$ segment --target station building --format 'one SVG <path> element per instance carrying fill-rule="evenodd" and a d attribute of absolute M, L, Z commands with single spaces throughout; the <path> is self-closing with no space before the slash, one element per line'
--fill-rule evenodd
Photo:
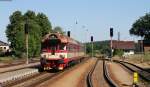
<path fill-rule="evenodd" d="M 125 41 L 113 40 L 112 43 L 112 51 L 114 51 L 116 49 L 120 49 L 124 51 L 124 54 L 122 55 L 131 55 L 135 53 L 135 45 L 134 41 Z"/>
<path fill-rule="evenodd" d="M 0 52 L 4 52 L 3 53 L 10 51 L 9 44 L 6 43 L 2 41 L 0 41 Z"/>

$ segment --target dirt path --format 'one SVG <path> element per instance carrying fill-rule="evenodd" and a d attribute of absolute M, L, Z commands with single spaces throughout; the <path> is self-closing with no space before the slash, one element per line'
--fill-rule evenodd
<path fill-rule="evenodd" d="M 96 67 L 94 73 L 93 71 L 92 80 L 93 84 L 94 82 L 93 86 L 96 87 L 109 87 L 109 86 L 105 80 L 103 74 L 103 61 L 99 61 Z"/>
<path fill-rule="evenodd" d="M 116 83 L 121 87 L 131 87 L 132 83 L 133 83 L 133 79 L 132 74 L 131 74 L 125 70 L 126 69 L 120 66 L 121 65 L 114 63 L 109 63 L 111 62 L 107 63 L 109 72 L 112 72 L 110 73 L 111 79 L 112 77 L 115 82 Z"/>
<path fill-rule="evenodd" d="M 85 79 L 87 78 L 85 78 L 89 70 L 94 64 L 96 61 L 96 59 L 92 58 L 94 59 L 90 59 L 82 64 L 80 64 L 74 67 L 70 70 L 66 72 L 62 73 L 59 75 L 51 79 L 50 80 L 43 83 L 38 86 L 39 87 L 86 87 L 86 81 Z"/>

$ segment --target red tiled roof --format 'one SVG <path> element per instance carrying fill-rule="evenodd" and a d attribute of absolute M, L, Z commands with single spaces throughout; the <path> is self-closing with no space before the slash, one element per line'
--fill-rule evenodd
<path fill-rule="evenodd" d="M 0 46 L 8 46 L 10 45 L 2 41 L 0 41 Z"/>
<path fill-rule="evenodd" d="M 135 49 L 135 46 L 134 41 L 121 41 L 113 40 L 112 43 L 112 48 L 115 49 Z"/>

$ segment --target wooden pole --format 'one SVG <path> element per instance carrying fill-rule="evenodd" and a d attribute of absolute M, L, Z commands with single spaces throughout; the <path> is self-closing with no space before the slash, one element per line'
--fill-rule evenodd
<path fill-rule="evenodd" d="M 26 40 L 26 64 L 30 63 L 29 62 L 28 57 L 28 34 L 25 34 Z"/>
<path fill-rule="evenodd" d="M 111 38 L 111 55 L 110 55 L 112 59 L 113 54 L 112 49 L 112 36 Z"/>
<path fill-rule="evenodd" d="M 29 28 L 28 24 L 28 20 L 26 18 L 25 26 L 24 27 L 25 33 L 25 37 L 26 49 L 26 64 L 30 63 L 29 62 L 28 57 L 28 28 Z"/>

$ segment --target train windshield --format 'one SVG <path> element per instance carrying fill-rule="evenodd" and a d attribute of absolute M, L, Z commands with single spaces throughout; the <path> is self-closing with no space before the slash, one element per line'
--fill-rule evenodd
<path fill-rule="evenodd" d="M 53 40 L 55 39 L 47 41 L 43 43 L 42 44 L 42 51 L 51 51 L 62 50 L 66 50 L 66 44 L 60 43 L 61 42 L 57 39 Z"/>
<path fill-rule="evenodd" d="M 42 50 L 46 50 L 53 51 L 51 50 L 55 51 L 53 50 L 58 50 L 58 46 L 60 42 L 58 39 L 52 39 L 47 41 L 46 41 L 42 43 Z"/>

